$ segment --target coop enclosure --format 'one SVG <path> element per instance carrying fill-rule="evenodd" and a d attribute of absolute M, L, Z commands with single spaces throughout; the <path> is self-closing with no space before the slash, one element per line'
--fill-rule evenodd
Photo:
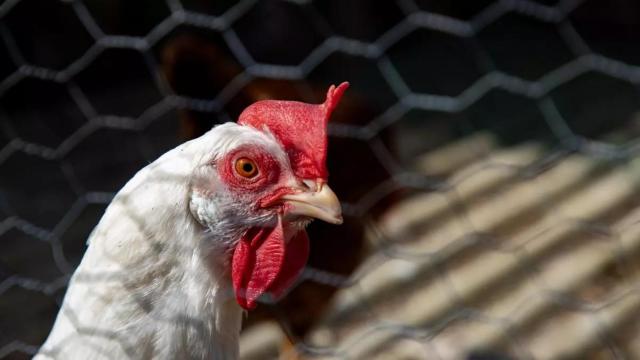
<path fill-rule="evenodd" d="M 134 173 L 166 151 L 218 123 L 234 121 L 244 106 L 261 99 L 275 98 L 319 103 L 328 85 L 350 81 L 347 102 L 330 125 L 330 172 L 338 185 L 347 227 L 363 238 L 356 246 L 312 244 L 312 253 L 322 254 L 305 269 L 299 284 L 308 294 L 300 304 L 291 301 L 272 306 L 271 316 L 250 316 L 240 344 L 243 359 L 285 358 L 382 359 L 539 358 L 640 359 L 640 142 L 640 3 L 632 0 L 399 0 L 395 1 L 335 0 L 256 1 L 170 0 L 163 1 L 5 0 L 0 5 L 0 359 L 30 358 L 48 335 L 69 279 L 86 248 L 86 239 L 116 192 Z M 318 266 L 329 257 L 336 265 Z M 322 224 L 310 229 L 323 234 Z M 349 244 L 350 237 L 335 240 Z"/>

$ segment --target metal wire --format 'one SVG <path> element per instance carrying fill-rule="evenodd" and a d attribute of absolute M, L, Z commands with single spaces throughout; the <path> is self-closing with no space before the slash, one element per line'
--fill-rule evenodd
<path fill-rule="evenodd" d="M 571 14 L 582 4 L 581 0 L 562 0 L 552 7 L 528 0 L 497 0 L 468 20 L 464 20 L 423 10 L 412 0 L 397 1 L 404 18 L 370 42 L 329 32 L 317 46 L 297 65 L 262 63 L 254 59 L 234 27 L 258 2 L 254 0 L 242 0 L 218 16 L 187 10 L 179 0 L 165 0 L 171 14 L 158 23 L 144 36 L 112 35 L 104 32 L 83 0 L 70 0 L 58 5 L 70 7 L 94 43 L 63 69 L 51 69 L 28 63 L 5 20 L 23 0 L 6 0 L 0 6 L 0 37 L 16 70 L 0 80 L 0 99 L 26 79 L 37 79 L 58 84 L 65 89 L 86 122 L 57 144 L 45 145 L 22 138 L 3 118 L 2 130 L 9 140 L 0 147 L 0 168 L 14 157 L 24 154 L 59 164 L 65 179 L 75 196 L 64 216 L 53 226 L 39 226 L 19 215 L 6 200 L 6 190 L 2 189 L 0 235 L 13 231 L 21 232 L 49 246 L 60 275 L 49 282 L 13 274 L 0 281 L 0 298 L 15 287 L 51 296 L 63 290 L 74 269 L 64 253 L 61 238 L 89 205 L 108 205 L 115 193 L 86 189 L 67 160 L 70 153 L 99 130 L 112 129 L 144 133 L 157 121 L 179 109 L 219 113 L 252 80 L 260 78 L 294 80 L 306 80 L 326 59 L 335 54 L 346 54 L 372 61 L 395 97 L 394 103 L 365 126 L 334 124 L 330 130 L 331 136 L 355 139 L 370 144 L 371 152 L 392 175 L 389 182 L 381 184 L 358 202 L 344 204 L 345 214 L 364 218 L 370 207 L 395 189 L 406 188 L 440 194 L 461 219 L 466 218 L 465 199 L 457 190 L 464 180 L 496 168 L 507 169 L 522 182 L 526 182 L 562 162 L 571 154 L 579 154 L 605 162 L 633 161 L 640 150 L 637 140 L 616 144 L 587 138 L 575 131 L 559 110 L 550 94 L 560 87 L 587 73 L 595 73 L 633 85 L 640 85 L 640 67 L 595 52 L 572 25 Z M 458 181 L 427 176 L 398 163 L 380 140 L 380 133 L 402 121 L 411 111 L 420 110 L 455 114 L 468 110 L 496 89 L 529 99 L 536 104 L 558 145 L 542 159 L 527 166 L 515 166 L 489 158 L 487 163 Z M 415 92 L 388 54 L 388 50 L 418 29 L 427 29 L 458 38 L 475 40 L 479 34 L 507 14 L 517 14 L 555 28 L 574 58 L 533 81 L 505 72 L 492 65 L 456 96 Z M 243 68 L 214 98 L 204 99 L 191 98 L 174 93 L 161 74 L 153 49 L 174 30 L 184 25 L 219 33 L 230 51 Z M 417 272 L 437 272 L 448 286 L 453 300 L 448 317 L 439 320 L 426 327 L 417 328 L 380 319 L 371 322 L 368 331 L 352 339 L 342 349 L 299 344 L 299 349 L 311 355 L 342 357 L 352 356 L 345 350 L 375 333 L 387 333 L 391 337 L 404 337 L 428 343 L 451 323 L 458 321 L 487 322 L 501 328 L 508 334 L 512 332 L 510 318 L 494 318 L 465 305 L 464 297 L 448 279 L 447 262 L 455 253 L 470 247 L 491 247 L 496 240 L 478 230 L 469 237 L 453 241 L 446 247 L 419 252 L 413 249 L 403 250 L 392 245 L 381 231 L 374 236 L 387 258 L 409 260 L 428 259 Z M 76 81 L 77 76 L 89 67 L 104 53 L 113 49 L 131 49 L 142 56 L 161 98 L 136 117 L 102 113 Z M 600 337 L 606 340 L 612 356 L 622 356 L 614 341 L 610 341 L 607 326 L 598 319 L 598 310 L 580 300 L 554 292 L 541 280 L 536 283 L 538 294 L 566 310 L 582 312 L 590 317 Z M 561 225 L 550 225 L 532 238 L 559 226 L 573 224 L 583 230 L 616 242 L 618 230 L 588 219 L 562 218 Z M 338 287 L 358 287 L 359 278 L 369 270 L 365 268 L 349 279 L 308 268 L 303 278 Z M 33 355 L 38 347 L 15 340 L 0 347 L 0 358 L 16 352 Z M 522 258 L 521 266 L 535 269 L 525 245 L 510 249 L 493 248 Z M 292 1 L 292 6 L 301 6 L 320 23 L 325 21 L 313 1 Z M 629 296 L 638 296 L 637 284 L 629 284 Z M 543 194 L 540 201 L 542 205 L 555 194 Z M 522 355 L 528 358 L 526 346 L 519 346 Z M 375 314 L 375 306 L 362 303 L 362 307 L 371 306 L 370 313 Z"/>

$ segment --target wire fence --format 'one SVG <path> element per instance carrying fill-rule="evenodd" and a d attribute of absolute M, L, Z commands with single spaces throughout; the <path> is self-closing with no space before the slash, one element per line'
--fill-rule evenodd
<path fill-rule="evenodd" d="M 518 358 L 634 358 L 640 356 L 638 322 L 640 310 L 636 265 L 638 258 L 638 122 L 640 59 L 634 45 L 640 28 L 639 6 L 631 1 L 476 1 L 455 5 L 448 1 L 397 0 L 379 3 L 323 1 L 178 1 L 104 4 L 77 0 L 62 1 L 6 0 L 0 5 L 0 168 L 0 358 L 32 357 L 49 331 L 69 279 L 84 251 L 84 242 L 118 189 L 139 169 L 181 141 L 179 119 L 185 111 L 211 118 L 214 124 L 236 118 L 234 101 L 257 81 L 282 81 L 294 88 L 295 97 L 311 102 L 321 101 L 314 89 L 348 79 L 354 95 L 372 109 L 361 120 L 329 124 L 332 141 L 349 140 L 385 169 L 388 176 L 342 204 L 347 218 L 367 225 L 367 255 L 354 274 L 334 273 L 308 267 L 304 279 L 340 289 L 325 315 L 294 348 L 310 357 L 359 358 L 458 358 L 466 356 L 514 356 Z M 195 33 L 216 45 L 232 65 L 220 87 L 192 93 L 181 92 L 166 70 L 167 50 L 184 33 Z M 379 218 L 370 216 L 371 209 L 398 190 L 405 191 Z M 257 347 L 244 337 L 244 358 L 261 357 L 273 344 Z"/>

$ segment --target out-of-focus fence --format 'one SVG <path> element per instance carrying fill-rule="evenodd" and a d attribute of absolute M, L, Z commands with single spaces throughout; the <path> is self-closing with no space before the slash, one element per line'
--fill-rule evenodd
<path fill-rule="evenodd" d="M 640 4 L 634 1 L 571 0 L 393 1 L 229 1 L 179 0 L 127 2 L 4 0 L 0 6 L 0 358 L 22 358 L 34 354 L 50 329 L 69 278 L 82 255 L 86 238 L 117 190 L 137 170 L 180 142 L 180 113 L 187 110 L 220 122 L 232 120 L 238 113 L 230 108 L 238 96 L 260 80 L 295 88 L 296 98 L 319 102 L 314 89 L 347 80 L 353 84 L 349 92 L 369 109 L 358 122 L 331 124 L 331 138 L 352 141 L 388 171 L 388 177 L 365 194 L 343 204 L 347 217 L 367 224 L 367 258 L 350 277 L 306 269 L 305 279 L 341 288 L 324 316 L 303 339 L 296 339 L 295 350 L 311 357 L 357 358 L 450 358 L 511 355 L 520 358 L 640 358 L 640 298 L 637 268 L 640 258 L 639 160 Z M 215 46 L 214 59 L 222 58 L 220 70 L 203 69 L 203 76 L 226 79 L 193 93 L 180 91 L 180 81 L 167 78 L 167 49 L 187 33 Z M 284 332 L 262 324 L 247 331 L 242 341 L 244 358 L 264 358 L 277 351 Z M 402 195 L 378 218 L 369 217 L 369 209 L 399 189 Z"/>

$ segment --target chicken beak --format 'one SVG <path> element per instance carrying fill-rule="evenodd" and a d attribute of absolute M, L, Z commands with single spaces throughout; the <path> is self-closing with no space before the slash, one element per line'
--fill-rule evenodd
<path fill-rule="evenodd" d="M 281 198 L 285 203 L 289 205 L 287 211 L 287 215 L 302 216 L 316 218 L 334 224 L 342 224 L 343 220 L 340 202 L 335 194 L 327 184 L 321 183 L 318 186 L 316 191 L 307 191 L 299 193 L 285 195 Z"/>

